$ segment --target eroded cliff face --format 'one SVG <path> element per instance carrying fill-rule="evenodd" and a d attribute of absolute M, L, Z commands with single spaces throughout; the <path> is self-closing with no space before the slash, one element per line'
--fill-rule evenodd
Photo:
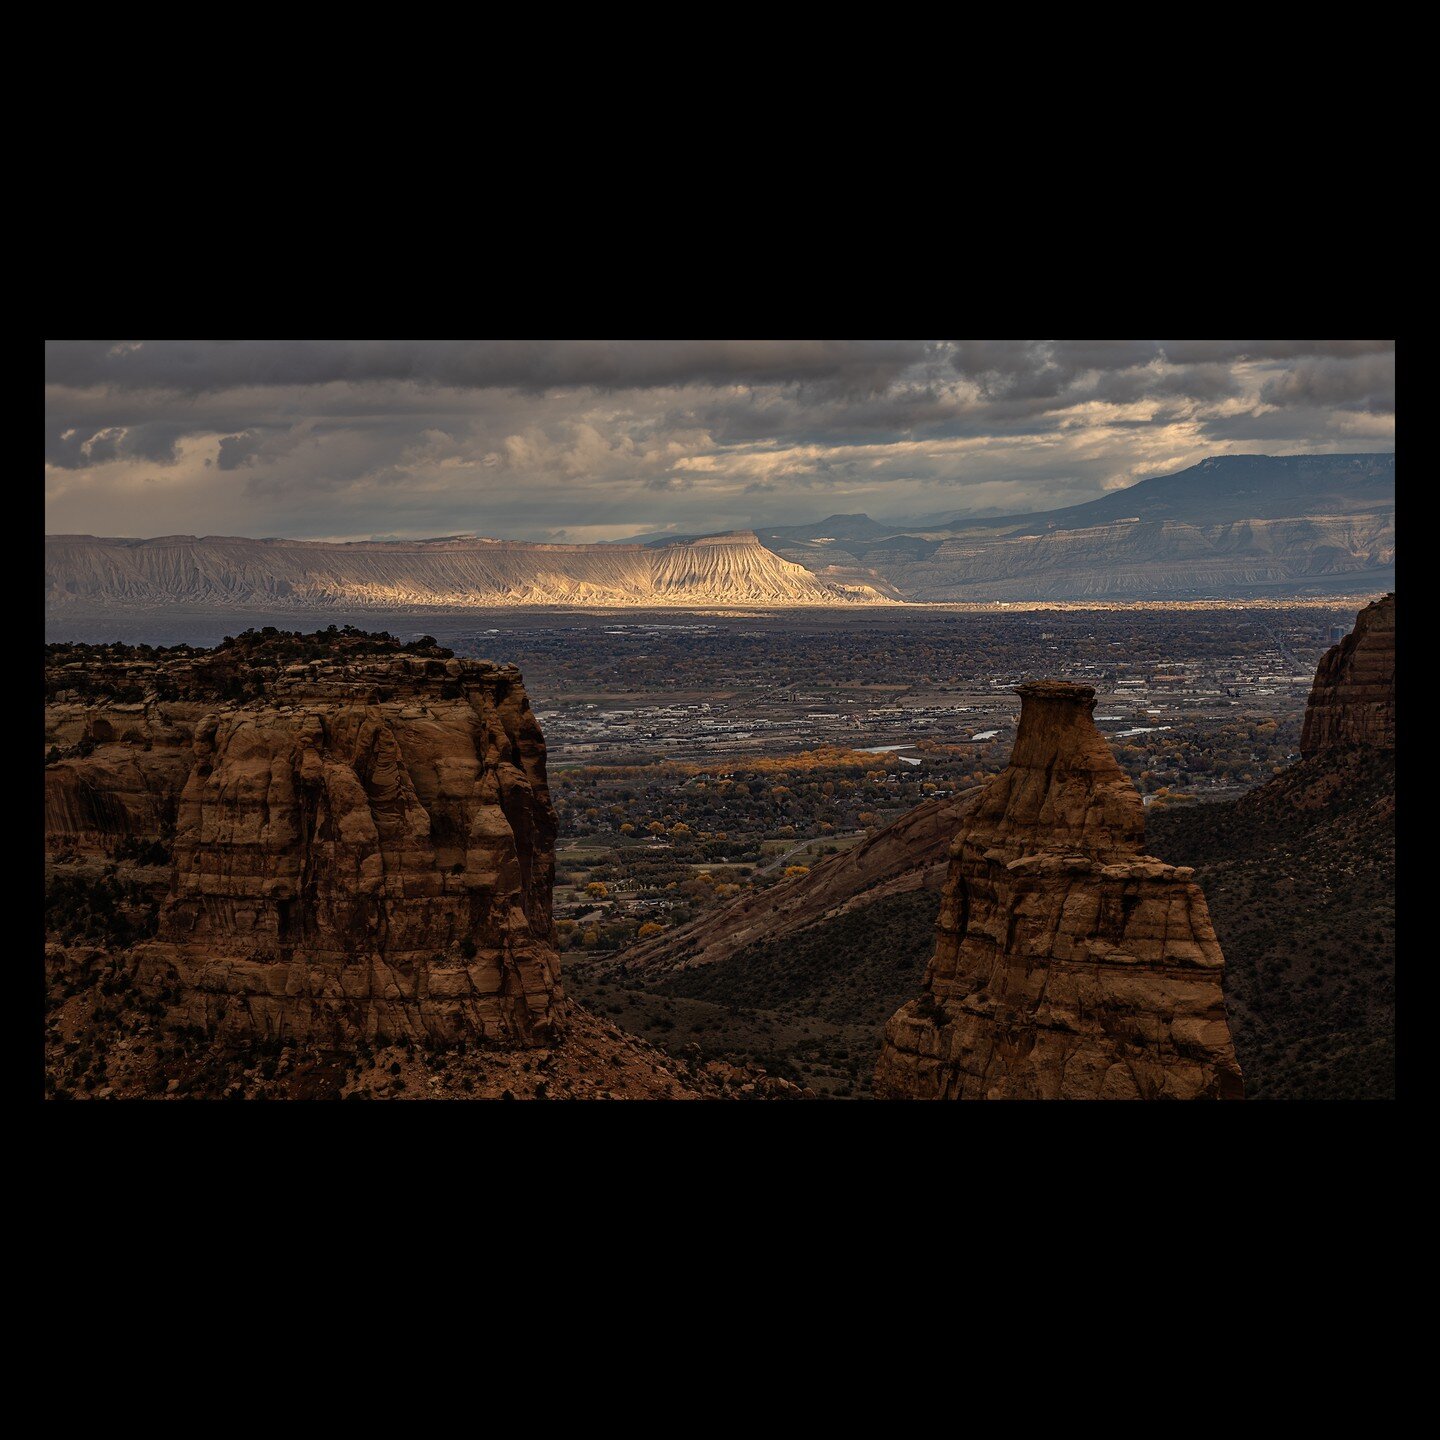
<path fill-rule="evenodd" d="M 1241 1098 L 1242 1085 L 1230 1038 L 1222 990 L 1223 957 L 1193 872 L 1145 855 L 1143 804 L 1093 724 L 1094 689 L 1056 681 L 1019 686 L 1022 710 L 1015 747 L 1006 770 L 985 787 L 951 848 L 949 876 L 943 892 L 936 948 L 919 998 L 902 1007 L 888 1024 L 874 1084 L 881 1098 L 966 1099 L 1152 1099 Z"/>
<path fill-rule="evenodd" d="M 538 544 L 460 537 L 420 541 L 326 542 L 210 536 L 168 536 L 144 541 L 70 535 L 46 536 L 47 608 L 88 613 L 180 606 L 263 609 L 286 613 L 333 609 L 524 606 L 581 604 L 602 606 L 819 605 L 888 603 L 890 587 L 859 574 L 823 578 L 763 547 L 754 532 L 740 531 L 654 546 Z"/>
<path fill-rule="evenodd" d="M 101 746 L 88 758 L 64 760 L 45 768 L 45 832 L 47 849 L 108 855 L 126 838 L 143 839 L 159 836 L 173 827 L 179 794 L 191 769 L 192 759 L 187 747 L 150 750 L 126 742 Z"/>
<path fill-rule="evenodd" d="M 1395 742 L 1395 595 L 1389 594 L 1360 610 L 1353 630 L 1322 657 L 1308 701 L 1301 744 L 1302 755 L 1307 758 L 1351 746 L 1393 750 Z"/>
<path fill-rule="evenodd" d="M 45 765 L 45 835 L 47 852 L 110 856 L 123 841 L 154 839 L 173 831 L 178 800 L 193 763 L 192 742 L 195 722 L 215 705 L 215 698 L 159 704 L 153 694 L 131 701 L 116 696 L 140 691 L 139 678 L 153 677 L 158 667 L 151 665 L 122 676 L 119 670 L 102 680 L 102 692 L 90 698 L 63 687 L 69 677 L 62 671 L 46 677 L 57 696 L 45 708 L 45 744 L 62 751 L 86 751 Z"/>
<path fill-rule="evenodd" d="M 561 987 L 551 910 L 555 818 L 546 786 L 544 741 L 514 666 L 412 657 L 250 668 L 219 655 L 154 667 L 128 730 L 117 731 L 113 699 L 67 697 L 50 708 L 47 740 L 84 739 L 95 748 L 47 766 L 47 839 L 55 849 L 112 851 L 120 838 L 163 839 L 173 848 L 173 868 L 155 939 L 133 952 L 139 983 L 176 999 L 176 1019 L 210 1029 L 343 1043 L 356 1039 L 450 1041 L 466 1038 L 525 1045 L 547 1044 L 555 1027 Z"/>

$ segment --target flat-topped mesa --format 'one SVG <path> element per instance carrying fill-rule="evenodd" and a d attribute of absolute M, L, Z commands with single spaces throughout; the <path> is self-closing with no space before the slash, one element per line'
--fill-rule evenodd
<path fill-rule="evenodd" d="M 528 1044 L 548 1039 L 559 994 L 559 968 L 551 910 L 555 816 L 548 797 L 543 741 L 516 672 L 466 667 L 428 694 L 412 683 L 385 697 L 383 676 L 354 677 L 356 692 L 316 695 L 300 681 L 282 706 L 266 703 L 208 717 L 195 727 L 195 766 L 181 796 L 174 848 L 175 878 L 146 967 L 174 967 L 197 1023 L 276 1034 L 474 1037 Z M 397 682 L 416 680 L 411 662 L 399 661 Z"/>
<path fill-rule="evenodd" d="M 1395 595 L 1390 593 L 1359 611 L 1353 630 L 1321 658 L 1308 701 L 1301 742 L 1301 754 L 1308 759 L 1329 751 L 1354 746 L 1393 750 L 1395 743 Z"/>
<path fill-rule="evenodd" d="M 681 543 L 696 547 L 745 545 L 750 546 L 760 546 L 758 534 L 752 530 L 738 530 L 699 537 Z"/>
<path fill-rule="evenodd" d="M 238 608 L 288 612 L 378 609 L 394 612 L 434 607 L 569 606 L 811 605 L 889 603 L 888 596 L 862 578 L 827 580 L 762 545 L 752 530 L 656 544 L 570 545 L 455 538 L 436 541 L 337 543 L 230 537 L 172 537 L 154 542 L 91 537 L 46 537 L 47 605 L 57 612 L 188 606 L 232 612 Z"/>
<path fill-rule="evenodd" d="M 543 738 L 515 666 L 410 655 L 262 664 L 225 650 L 163 658 L 132 701 L 131 674 L 118 689 L 103 665 L 87 676 L 84 697 L 59 699 L 47 709 L 47 739 L 91 742 L 47 769 L 47 818 L 53 809 L 52 845 L 113 844 L 116 834 L 167 842 L 173 816 L 173 871 L 155 939 L 133 951 L 138 981 L 175 1002 L 180 1020 L 213 1030 L 308 1038 L 342 1046 L 361 1037 L 540 1045 L 553 1037 L 560 1004 L 559 961 L 551 910 L 556 817 L 549 798 Z M 116 708 L 133 722 L 122 734 Z"/>
<path fill-rule="evenodd" d="M 147 713 L 153 701 L 239 702 L 267 698 L 282 703 L 356 698 L 371 694 L 383 699 L 425 695 L 456 698 L 466 685 L 486 683 L 494 676 L 520 682 L 518 667 L 475 659 L 409 655 L 340 654 L 319 659 L 282 663 L 250 656 L 243 648 L 220 648 L 210 651 L 176 653 L 149 660 L 121 659 L 49 664 L 46 669 L 47 700 L 83 704 L 90 713 L 114 708 L 117 714 Z"/>
<path fill-rule="evenodd" d="M 1093 723 L 1094 691 L 1088 686 L 1043 682 L 1018 687 L 1023 706 L 1014 749 L 1006 770 L 987 785 L 950 849 L 950 868 L 937 927 L 937 944 L 918 999 L 901 1008 L 888 1024 L 874 1084 L 881 1098 L 1042 1099 L 1240 1098 L 1243 1086 L 1231 1043 L 1221 984 L 1224 960 L 1193 872 L 1144 855 L 1143 806 Z"/>
<path fill-rule="evenodd" d="M 281 664 L 253 659 L 238 648 L 159 655 L 151 659 L 91 659 L 46 664 L 45 743 L 65 757 L 45 767 L 46 849 L 110 854 L 125 840 L 156 839 L 173 827 L 176 804 L 195 760 L 191 751 L 196 727 L 207 715 L 262 701 L 281 706 L 460 698 L 475 686 L 524 687 L 516 667 L 475 660 L 413 656 L 332 657 L 314 662 Z"/>

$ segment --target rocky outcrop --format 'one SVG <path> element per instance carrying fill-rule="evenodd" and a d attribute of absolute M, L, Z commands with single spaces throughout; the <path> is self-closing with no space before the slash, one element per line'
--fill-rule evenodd
<path fill-rule="evenodd" d="M 125 840 L 154 840 L 173 832 L 178 799 L 193 762 L 191 747 L 194 723 L 208 706 L 178 704 L 162 707 L 154 698 L 118 699 L 117 694 L 131 694 L 135 688 L 128 676 L 122 691 L 112 680 L 100 694 L 86 699 L 64 685 L 73 677 L 60 668 L 47 673 L 47 687 L 65 697 L 47 704 L 45 718 L 46 765 L 44 775 L 44 826 L 47 852 L 111 856 Z"/>
<path fill-rule="evenodd" d="M 555 817 L 547 791 L 544 742 L 515 667 L 411 655 L 278 665 L 248 664 L 236 648 L 153 664 L 129 731 L 116 734 L 114 697 L 140 683 L 127 671 L 122 683 L 95 666 L 87 696 L 61 690 L 47 718 L 47 739 L 71 740 L 75 752 L 46 767 L 47 835 L 53 847 L 111 849 L 124 837 L 162 841 L 173 849 L 173 873 L 154 939 L 133 952 L 139 983 L 174 1000 L 180 1020 L 213 1029 L 342 1044 L 356 1039 L 450 1041 L 467 1038 L 530 1046 L 549 1042 L 561 993 L 551 909 Z"/>
<path fill-rule="evenodd" d="M 126 840 L 150 840 L 164 835 L 173 828 L 179 794 L 193 765 L 188 749 L 171 748 L 149 749 L 128 742 L 98 746 L 88 757 L 63 760 L 46 767 L 44 793 L 46 848 L 50 851 L 110 855 Z"/>
<path fill-rule="evenodd" d="M 1394 594 L 1389 594 L 1360 611 L 1353 631 L 1323 656 L 1310 694 L 1302 740 L 1302 758 L 1263 784 L 1230 801 L 1150 812 L 1166 853 L 1197 867 L 1226 947 L 1228 1014 L 1250 1099 L 1380 1099 L 1396 1097 L 1395 974 L 1395 785 Z"/>
<path fill-rule="evenodd" d="M 1094 691 L 1088 686 L 1043 682 L 1019 686 L 1023 711 L 1008 767 L 982 790 L 951 848 L 936 945 L 920 998 L 902 1007 L 888 1024 L 874 1085 L 881 1098 L 1026 1099 L 1241 1098 L 1242 1086 L 1230 1039 L 1222 990 L 1223 957 L 1193 872 L 1143 854 L 1144 812 L 1138 795 L 1093 725 Z"/>
<path fill-rule="evenodd" d="M 1330 751 L 1355 746 L 1393 750 L 1395 742 L 1395 595 L 1391 593 L 1360 610 L 1353 630 L 1321 658 L 1307 706 L 1300 752 L 1307 759 Z"/>

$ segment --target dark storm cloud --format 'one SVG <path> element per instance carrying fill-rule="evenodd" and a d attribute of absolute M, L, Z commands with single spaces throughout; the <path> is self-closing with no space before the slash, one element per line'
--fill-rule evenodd
<path fill-rule="evenodd" d="M 971 376 L 1017 374 L 1040 368 L 1049 362 L 1050 345 L 1048 341 L 953 341 L 950 351 L 950 364 L 960 373 Z"/>
<path fill-rule="evenodd" d="M 928 353 L 925 341 L 681 341 L 621 342 L 585 341 L 275 341 L 155 342 L 60 341 L 47 344 L 47 374 L 51 383 L 79 388 L 100 387 L 122 390 L 165 390 L 194 395 L 237 387 L 275 387 L 396 382 L 464 389 L 506 388 L 533 391 L 579 387 L 611 390 L 697 384 L 822 382 L 852 394 L 880 390 Z"/>
<path fill-rule="evenodd" d="M 46 446 L 47 463 L 61 468 L 78 469 L 119 460 L 144 461 L 165 465 L 175 462 L 178 443 L 190 429 L 184 424 L 155 421 L 144 421 L 128 425 L 78 426 L 60 421 L 47 425 Z"/>
<path fill-rule="evenodd" d="M 800 386 L 790 393 L 748 391 L 714 397 L 700 404 L 668 411 L 664 418 L 665 429 L 701 428 L 725 445 L 781 438 L 792 442 L 841 444 L 857 441 L 892 440 L 943 431 L 976 408 L 974 402 L 942 393 L 932 385 L 851 399 L 807 395 Z"/>
<path fill-rule="evenodd" d="M 1352 360 L 1324 359 L 1307 359 L 1276 375 L 1261 387 L 1261 399 L 1272 406 L 1313 405 L 1355 407 L 1373 411 L 1392 411 L 1394 403 L 1395 369 L 1393 352 L 1385 355 L 1369 355 Z"/>
<path fill-rule="evenodd" d="M 262 436 L 257 432 L 247 432 L 240 434 L 224 436 L 219 439 L 216 464 L 220 470 L 236 470 L 254 461 L 262 443 Z"/>
<path fill-rule="evenodd" d="M 817 518 L 827 510 L 915 513 L 1011 513 L 1071 502 L 1223 452 L 1389 449 L 1393 441 L 1394 356 L 1390 343 L 1363 341 L 1005 341 L 555 342 L 56 342 L 47 348 L 47 525 L 53 530 L 140 534 L 195 532 L 312 535 L 483 533 L 535 538 L 563 529 L 577 540 L 672 529 L 690 532 Z"/>
<path fill-rule="evenodd" d="M 1310 356 L 1344 358 L 1393 352 L 1393 341 L 1248 341 L 1166 340 L 1066 341 L 954 341 L 949 360 L 958 372 L 995 383 L 1003 394 L 1052 394 L 1085 371 L 1115 372 L 1162 363 L 1178 366 L 1206 367 L 1242 361 L 1284 360 Z"/>
<path fill-rule="evenodd" d="M 1390 418 L 1382 413 L 1340 410 L 1296 404 L 1285 408 L 1235 412 L 1205 418 L 1198 423 L 1200 432 L 1206 440 L 1218 442 L 1244 442 L 1252 452 L 1277 453 L 1294 448 L 1293 437 L 1298 433 L 1321 433 L 1335 436 L 1337 441 L 1347 437 L 1371 437 L 1372 443 L 1361 445 L 1335 444 L 1313 448 L 1384 450 L 1392 448 L 1390 427 L 1384 424 Z"/>
<path fill-rule="evenodd" d="M 1241 382 L 1228 366 L 1216 363 L 1192 363 L 1157 370 L 1151 366 L 1105 372 L 1098 375 L 1092 391 L 1094 398 L 1115 403 L 1129 403 L 1148 398 L 1177 397 L 1210 401 L 1241 394 Z"/>
<path fill-rule="evenodd" d="M 1168 360 L 1176 364 L 1250 360 L 1254 361 L 1289 360 L 1307 356 L 1345 358 L 1376 354 L 1393 353 L 1393 340 L 1284 340 L 1219 341 L 1215 340 L 1185 341 L 1155 341 Z"/>

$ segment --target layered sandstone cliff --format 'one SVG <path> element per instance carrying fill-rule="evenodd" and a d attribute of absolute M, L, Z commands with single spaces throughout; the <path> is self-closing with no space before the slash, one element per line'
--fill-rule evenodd
<path fill-rule="evenodd" d="M 1307 705 L 1300 750 L 1306 758 L 1350 746 L 1393 750 L 1395 742 L 1395 595 L 1391 593 L 1360 610 L 1353 630 L 1321 658 Z"/>
<path fill-rule="evenodd" d="M 1093 724 L 1094 690 L 1085 686 L 1044 681 L 1019 687 L 1023 712 L 1008 768 L 983 789 L 954 842 L 933 955 L 920 998 L 902 1007 L 888 1024 L 874 1085 L 882 1098 L 1053 1099 L 1240 1098 L 1242 1087 L 1228 1028 L 1221 982 L 1224 962 L 1202 894 L 1188 871 L 1145 855 L 1142 802 Z"/>
<path fill-rule="evenodd" d="M 47 714 L 47 740 L 73 751 L 46 768 L 47 841 L 62 851 L 112 851 L 123 838 L 160 840 L 173 851 L 172 872 L 155 939 L 134 952 L 140 984 L 178 998 L 178 1018 L 214 1030 L 348 1042 L 359 1037 L 439 1041 L 472 1038 L 539 1046 L 551 1037 L 561 989 L 550 904 L 556 822 L 546 783 L 544 743 L 515 667 L 421 656 L 359 657 L 286 666 L 250 664 L 234 649 L 126 669 L 118 679 L 90 666 L 86 693 L 64 689 L 66 676 L 47 677 L 55 699 Z M 118 726 L 120 705 L 132 723 Z"/>
<path fill-rule="evenodd" d="M 110 855 L 126 839 L 146 840 L 158 837 L 173 827 L 178 800 L 193 763 L 187 747 L 146 748 L 128 741 L 100 746 L 88 757 L 63 760 L 46 767 L 44 795 L 46 850 Z"/>

